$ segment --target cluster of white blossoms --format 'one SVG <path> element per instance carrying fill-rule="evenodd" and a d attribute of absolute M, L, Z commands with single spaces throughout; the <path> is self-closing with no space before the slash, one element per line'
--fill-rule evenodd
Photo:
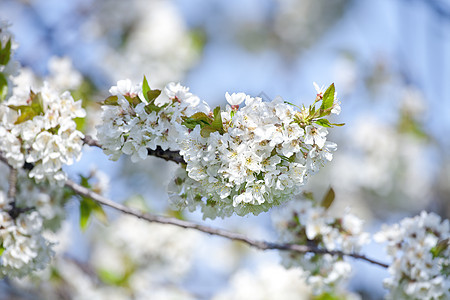
<path fill-rule="evenodd" d="M 97 136 L 105 154 L 110 155 L 111 160 L 117 160 L 122 153 L 130 155 L 133 162 L 146 159 L 148 155 L 147 147 L 154 150 L 159 146 L 164 150 L 179 150 L 179 140 L 184 138 L 188 133 L 188 128 L 182 126 L 183 118 L 198 112 L 209 113 L 209 106 L 190 92 L 188 88 L 174 83 L 169 83 L 164 89 L 164 93 L 160 97 L 161 90 L 150 90 L 145 77 L 143 84 L 134 84 L 129 80 L 121 80 L 108 91 L 113 95 L 106 99 L 102 106 L 102 123 L 97 128 Z"/>
<path fill-rule="evenodd" d="M 336 144 L 326 140 L 327 128 L 333 125 L 324 117 L 341 111 L 332 85 L 325 91 L 317 87 L 317 98 L 312 106 L 297 111 L 292 104 L 285 103 L 280 97 L 268 103 L 241 93 L 225 94 L 230 105 L 224 112 L 218 107 L 212 112 L 206 103 L 190 92 L 188 88 L 175 83 L 169 83 L 160 98 L 161 90 L 151 90 L 145 77 L 142 83 L 134 85 L 130 80 L 122 80 L 110 89 L 111 96 L 103 102 L 102 123 L 97 129 L 97 135 L 104 151 L 115 161 L 123 154 L 130 155 L 133 162 L 145 159 L 148 155 L 148 149 L 179 150 L 186 164 L 169 187 L 171 202 L 177 208 L 187 208 L 191 210 L 201 206 L 205 217 L 228 216 L 235 212 L 239 215 L 251 213 L 257 214 L 283 202 L 300 192 L 307 178 L 332 158 L 332 153 L 336 148 Z M 314 105 L 321 100 L 321 106 L 317 111 Z M 239 104 L 245 101 L 246 106 L 239 110 Z"/>
<path fill-rule="evenodd" d="M 290 201 L 286 206 L 273 214 L 273 222 L 280 232 L 280 236 L 283 241 L 303 245 L 308 245 L 333 251 L 334 250 L 346 253 L 358 253 L 364 245 L 370 241 L 369 233 L 363 232 L 362 227 L 363 221 L 352 214 L 346 212 L 342 218 L 334 218 L 328 211 L 325 205 L 320 205 L 311 200 L 306 199 Z M 286 268 L 297 267 L 301 267 L 306 273 L 307 278 L 306 282 L 313 287 L 314 293 L 319 293 L 325 290 L 336 288 L 350 276 L 351 270 L 350 264 L 337 255 L 308 253 L 304 254 L 292 252 L 282 252 L 282 263 Z"/>
<path fill-rule="evenodd" d="M 0 190 L 0 221 L 1 225 L 0 230 L 0 277 L 5 275 L 12 276 L 23 276 L 35 270 L 41 269 L 47 266 L 52 255 L 52 251 L 50 245 L 42 235 L 42 218 L 39 213 L 35 211 L 27 213 L 22 213 L 18 216 L 14 218 L 6 211 L 12 208 L 8 206 L 6 194 Z"/>
<path fill-rule="evenodd" d="M 0 277 L 5 275 L 10 276 L 23 276 L 28 274 L 33 271 L 46 267 L 50 260 L 53 254 L 51 247 L 53 244 L 46 239 L 45 234 L 50 231 L 55 231 L 59 229 L 61 221 L 65 214 L 63 205 L 67 199 L 60 188 L 44 184 L 37 185 L 28 178 L 25 172 L 19 172 L 17 182 L 17 188 L 13 203 L 7 196 L 7 177 L 9 172 L 5 166 L 1 166 L 0 187 Z"/>
<path fill-rule="evenodd" d="M 19 95 L 14 95 L 0 105 L 0 150 L 7 159 L 9 164 L 16 169 L 23 167 L 25 163 L 29 163 L 32 168 L 28 175 L 39 183 L 46 179 L 62 183 L 66 178 L 66 174 L 62 169 L 62 165 L 71 165 L 75 160 L 80 160 L 84 134 L 77 130 L 77 125 L 74 119 L 85 117 L 85 111 L 81 105 L 81 100 L 76 102 L 68 91 L 60 94 L 45 83 L 40 91 L 30 91 L 27 96 Z"/>
<path fill-rule="evenodd" d="M 385 279 L 384 284 L 390 291 L 388 299 L 450 299 L 450 282 L 449 278 L 450 272 L 450 227 L 448 219 L 442 221 L 439 215 L 422 211 L 421 214 L 412 218 L 405 218 L 399 223 L 389 226 L 384 225 L 381 231 L 376 234 L 373 238 L 378 242 L 387 242 L 387 253 L 392 257 L 393 261 L 390 265 L 388 270 L 392 277 Z"/>
<path fill-rule="evenodd" d="M 6 23 L 0 22 L 0 29 L 0 150 L 13 168 L 21 168 L 27 163 L 27 168 L 31 170 L 28 175 L 39 183 L 46 179 L 62 183 L 66 179 L 66 175 L 61 169 L 63 164 L 68 165 L 73 163 L 74 159 L 78 160 L 81 156 L 83 134 L 76 129 L 75 118 L 81 118 L 85 117 L 85 111 L 81 106 L 81 101 L 75 101 L 69 92 L 60 93 L 45 82 L 41 88 L 33 91 L 27 86 L 13 88 L 14 78 L 18 73 L 19 64 L 12 60 L 13 50 L 15 44 L 10 33 L 8 32 Z"/>
<path fill-rule="evenodd" d="M 320 109 L 316 110 L 314 106 L 298 110 L 291 104 L 285 102 L 279 97 L 270 102 L 263 102 L 261 98 L 254 98 L 242 93 L 225 94 L 229 105 L 225 111 L 215 110 L 213 117 L 198 113 L 185 120 L 184 124 L 193 130 L 182 140 L 180 152 L 186 162 L 187 177 L 181 170 L 169 186 L 169 191 L 172 204 L 179 208 L 186 207 L 191 210 L 200 205 L 205 217 L 228 216 L 234 213 L 241 216 L 250 213 L 257 214 L 290 199 L 301 192 L 301 188 L 310 176 L 332 159 L 332 152 L 336 150 L 337 145 L 327 140 L 328 130 L 323 126 L 332 127 L 327 119 L 318 119 L 333 113 L 339 113 L 340 108 L 332 85 L 325 93 L 320 88 L 315 103 L 324 100 Z M 239 104 L 245 101 L 245 107 L 239 110 Z"/>

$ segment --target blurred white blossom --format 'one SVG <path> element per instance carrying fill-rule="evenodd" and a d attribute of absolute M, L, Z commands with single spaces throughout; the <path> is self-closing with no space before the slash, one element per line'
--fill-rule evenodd
<path fill-rule="evenodd" d="M 450 226 L 448 220 L 441 220 L 440 216 L 422 211 L 419 215 L 412 218 L 406 218 L 395 224 L 388 226 L 384 225 L 381 231 L 376 234 L 373 238 L 378 242 L 387 242 L 387 254 L 392 257 L 393 261 L 389 267 L 389 272 L 392 276 L 384 280 L 384 285 L 388 288 L 390 293 L 387 295 L 387 299 L 448 299 L 450 296 L 450 282 L 449 278 L 450 256 Z"/>

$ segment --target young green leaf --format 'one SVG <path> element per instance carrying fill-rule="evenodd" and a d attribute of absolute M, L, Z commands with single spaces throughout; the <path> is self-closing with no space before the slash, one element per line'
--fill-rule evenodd
<path fill-rule="evenodd" d="M 202 112 L 197 112 L 199 113 L 196 113 L 190 117 L 186 117 L 182 123 L 182 125 L 190 129 L 194 129 L 197 125 L 201 125 L 199 126 L 203 127 L 210 124 L 212 121 L 206 114 Z"/>
<path fill-rule="evenodd" d="M 31 108 L 23 111 L 22 110 L 21 116 L 20 114 L 14 123 L 16 125 L 20 124 L 26 121 L 31 120 L 37 115 L 35 112 L 33 112 Z"/>
<path fill-rule="evenodd" d="M 207 125 L 202 128 L 200 133 L 202 137 L 206 138 L 210 136 L 210 134 L 217 131 L 216 129 L 209 125 Z"/>
<path fill-rule="evenodd" d="M 44 114 L 43 101 L 42 95 L 40 92 L 36 94 L 35 93 L 31 91 L 30 93 L 30 97 L 32 101 L 31 104 L 31 106 L 32 110 L 37 114 L 35 115 L 40 115 Z"/>
<path fill-rule="evenodd" d="M 450 240 L 448 237 L 447 239 L 439 241 L 437 245 L 430 250 L 433 256 L 433 258 L 439 257 L 443 251 L 444 252 L 450 245 Z"/>
<path fill-rule="evenodd" d="M 210 117 L 204 113 L 202 112 L 198 112 L 188 118 L 193 119 L 194 119 L 198 121 L 202 121 L 207 124 L 210 124 L 212 121 Z"/>
<path fill-rule="evenodd" d="M 145 94 L 146 96 L 147 101 L 150 103 L 154 102 L 155 99 L 161 94 L 161 90 L 155 89 L 157 90 L 151 90 L 149 91 Z"/>
<path fill-rule="evenodd" d="M 129 102 L 131 106 L 135 107 L 142 102 L 138 96 L 136 95 L 132 97 L 130 96 L 124 95 L 124 98 Z"/>
<path fill-rule="evenodd" d="M 83 197 L 81 201 L 80 200 L 79 215 L 80 213 L 79 225 L 82 231 L 84 232 L 87 228 L 89 224 L 90 218 L 92 212 L 92 208 L 90 204 L 88 202 L 88 198 Z"/>
<path fill-rule="evenodd" d="M 320 108 L 320 109 L 324 111 L 331 108 L 333 106 L 334 102 L 335 92 L 335 88 L 334 83 L 332 83 L 325 92 L 323 96 L 322 104 Z"/>
<path fill-rule="evenodd" d="M 331 122 L 330 124 L 329 120 L 325 119 L 320 119 L 315 121 L 313 121 L 317 124 L 324 127 L 331 127 Z"/>
<path fill-rule="evenodd" d="M 335 198 L 335 193 L 333 189 L 333 188 L 330 187 L 328 191 L 322 200 L 321 205 L 323 207 L 326 209 L 328 209 L 332 204 Z"/>
<path fill-rule="evenodd" d="M 102 223 L 106 225 L 107 223 L 108 225 L 108 219 L 106 214 L 102 206 L 96 202 L 92 201 L 92 210 L 96 218 Z"/>
<path fill-rule="evenodd" d="M 80 221 L 79 219 L 80 228 L 84 231 L 86 230 L 90 222 L 91 216 L 93 213 L 97 219 L 104 224 L 107 224 L 107 216 L 103 209 L 103 207 L 99 204 L 90 198 L 82 197 L 80 203 Z"/>
<path fill-rule="evenodd" d="M 314 300 L 340 300 L 345 299 L 333 294 L 329 292 L 325 292 L 312 298 Z"/>
<path fill-rule="evenodd" d="M 149 86 L 148 82 L 145 76 L 144 74 L 144 76 L 142 86 L 142 92 L 144 96 L 145 99 L 149 102 L 148 96 L 147 93 L 151 90 Z"/>
<path fill-rule="evenodd" d="M 73 119 L 76 125 L 76 129 L 81 132 L 85 132 L 86 126 L 86 118 L 82 117 L 84 118 L 78 117 Z"/>
<path fill-rule="evenodd" d="M 158 112 L 167 106 L 167 104 L 166 104 L 162 106 L 158 106 L 152 103 L 150 103 L 146 105 L 144 109 L 145 109 L 145 110 L 149 115 L 152 112 Z"/>
<path fill-rule="evenodd" d="M 142 87 L 142 92 L 144 96 L 148 103 L 152 103 L 161 93 L 161 90 L 156 89 L 154 90 L 151 89 L 145 76 L 144 74 L 144 77 Z"/>
<path fill-rule="evenodd" d="M 224 133 L 223 124 L 221 116 L 221 111 L 219 106 L 214 109 L 214 120 L 210 123 L 211 127 L 215 129 L 215 131 L 219 131 L 222 135 Z"/>
<path fill-rule="evenodd" d="M 7 95 L 8 91 L 8 85 L 7 80 L 4 74 L 2 73 L 0 73 L 0 102 L 4 101 Z"/>
<path fill-rule="evenodd" d="M 98 269 L 97 274 L 100 279 L 100 280 L 109 285 L 118 286 L 123 286 L 126 281 L 124 274 L 120 274 L 104 269 Z"/>
<path fill-rule="evenodd" d="M 9 39 L 6 44 L 4 48 L 1 47 L 1 42 L 0 45 L 0 65 L 5 65 L 9 63 L 11 52 L 11 39 Z"/>
<path fill-rule="evenodd" d="M 315 114 L 316 110 L 315 105 L 311 105 L 309 108 L 309 115 L 312 116 Z"/>
<path fill-rule="evenodd" d="M 110 96 L 107 98 L 102 102 L 100 103 L 103 105 L 115 105 L 115 106 L 119 105 L 118 102 L 118 96 L 117 96 L 113 95 L 115 96 Z"/>

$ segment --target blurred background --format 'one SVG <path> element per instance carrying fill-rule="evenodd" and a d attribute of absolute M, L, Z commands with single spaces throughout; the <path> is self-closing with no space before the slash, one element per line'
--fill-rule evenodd
<path fill-rule="evenodd" d="M 279 95 L 284 99 L 298 105 L 311 103 L 315 97 L 313 82 L 326 86 L 335 83 L 343 111 L 335 120 L 346 123 L 345 127 L 331 129 L 329 139 L 339 144 L 333 160 L 304 187 L 320 197 L 332 186 L 336 192 L 336 199 L 331 209 L 338 215 L 348 207 L 358 216 L 366 220 L 365 231 L 376 232 L 383 223 L 392 223 L 425 210 L 435 212 L 447 219 L 450 213 L 450 0 L 258 0 L 173 0 L 125 1 L 65 0 L 0 0 L 0 19 L 9 21 L 19 47 L 15 56 L 32 76 L 42 78 L 64 73 L 76 98 L 82 98 L 91 117 L 85 131 L 95 136 L 94 127 L 99 118 L 99 102 L 107 97 L 109 87 L 125 77 L 139 83 L 145 73 L 151 86 L 160 88 L 170 81 L 179 81 L 212 106 L 225 105 L 224 92 L 244 92 L 268 101 Z M 109 226 L 94 221 L 85 233 L 78 228 L 78 201 L 67 204 L 68 221 L 60 237 L 60 256 L 45 274 L 17 281 L 2 281 L 0 288 L 16 299 L 104 299 L 252 299 L 241 295 L 255 295 L 251 288 L 262 289 L 275 282 L 279 289 L 308 288 L 290 277 L 291 273 L 274 269 L 279 259 L 277 253 L 254 251 L 240 244 L 192 232 L 141 223 L 109 211 Z M 144 163 L 132 164 L 126 157 L 112 163 L 98 149 L 86 149 L 80 162 L 68 170 L 72 177 L 96 170 L 105 183 L 110 182 L 107 195 L 115 201 L 132 203 L 153 212 L 170 214 L 203 223 L 200 213 L 179 213 L 168 210 L 165 188 L 175 169 L 174 164 L 150 157 Z M 353 294 L 343 294 L 343 299 L 358 295 L 364 299 L 382 299 L 384 292 L 381 280 L 389 275 L 386 270 L 354 260 L 354 276 L 346 289 Z M 274 241 L 277 237 L 268 212 L 257 216 L 203 221 L 210 225 L 244 233 L 255 238 Z M 371 244 L 363 250 L 371 257 L 384 258 L 382 246 Z"/>

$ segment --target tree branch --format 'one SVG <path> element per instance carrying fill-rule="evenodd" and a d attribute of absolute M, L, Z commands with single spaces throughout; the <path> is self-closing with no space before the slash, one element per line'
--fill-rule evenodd
<path fill-rule="evenodd" d="M 262 250 L 273 250 L 273 249 L 303 253 L 328 254 L 342 256 L 346 256 L 365 261 L 385 268 L 389 268 L 389 265 L 356 253 L 345 253 L 341 251 L 333 251 L 321 248 L 305 245 L 285 243 L 274 243 L 252 239 L 242 234 L 232 232 L 195 223 L 174 218 L 144 213 L 138 210 L 124 206 L 98 194 L 70 180 L 67 180 L 65 185 L 79 195 L 90 198 L 100 204 L 113 208 L 126 214 L 132 215 L 149 222 L 164 224 L 168 224 L 184 228 L 188 228 L 192 229 L 213 235 L 220 236 L 232 240 L 242 242 L 252 247 Z"/>
<path fill-rule="evenodd" d="M 276 250 L 291 251 L 299 253 L 305 253 L 326 254 L 350 257 L 368 262 L 386 268 L 390 266 L 387 264 L 357 253 L 345 253 L 341 251 L 334 251 L 307 245 L 303 245 L 287 243 L 274 243 L 252 239 L 242 234 L 231 232 L 218 228 L 214 228 L 199 224 L 174 218 L 161 216 L 145 213 L 135 209 L 124 206 L 94 192 L 68 179 L 64 185 L 69 188 L 77 194 L 86 197 L 90 198 L 98 203 L 112 208 L 126 214 L 132 215 L 149 222 L 164 224 L 168 224 L 184 228 L 188 228 L 192 229 L 213 235 L 220 236 L 232 240 L 242 242 L 257 249 L 264 250 Z M 84 142 L 92 146 L 101 147 L 96 141 L 89 137 Z M 5 157 L 0 152 L 0 160 L 9 165 Z"/>
<path fill-rule="evenodd" d="M 17 170 L 13 168 L 10 168 L 10 171 L 8 181 L 9 186 L 8 195 L 9 201 L 14 201 L 14 200 L 16 193 L 17 175 Z"/>
<path fill-rule="evenodd" d="M 163 150 L 159 145 L 155 150 L 148 148 L 147 147 L 148 155 L 157 157 L 167 160 L 165 161 L 170 161 L 174 162 L 178 164 L 184 164 L 186 163 L 183 158 L 180 154 L 179 151 Z M 98 148 L 102 149 L 102 148 L 101 144 L 90 136 L 86 135 L 83 139 L 84 143 L 90 146 L 98 147 Z"/>

